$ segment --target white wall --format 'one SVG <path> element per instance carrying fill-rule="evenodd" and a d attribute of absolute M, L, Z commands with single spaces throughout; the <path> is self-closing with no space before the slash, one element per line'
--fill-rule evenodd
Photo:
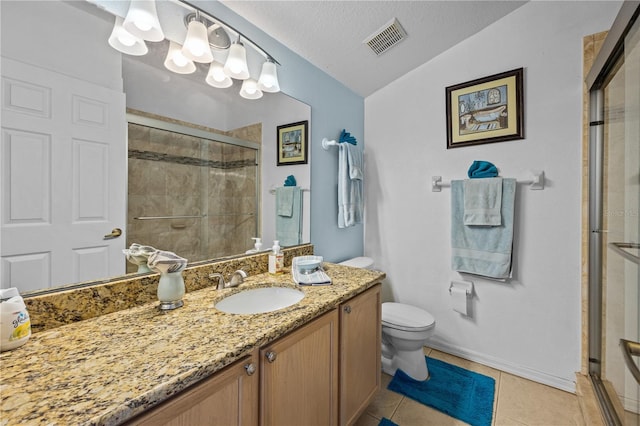
<path fill-rule="evenodd" d="M 428 345 L 566 390 L 574 390 L 575 372 L 580 370 L 581 331 L 580 236 L 581 207 L 582 36 L 609 29 L 620 6 L 620 2 L 529 2 L 501 20 L 365 99 L 366 179 L 366 201 L 365 254 L 375 258 L 377 267 L 387 273 L 385 292 L 387 298 L 416 305 L 431 312 L 436 319 L 436 334 Z M 452 310 L 448 289 L 450 281 L 462 277 L 450 269 L 450 189 L 431 193 L 431 175 L 441 175 L 445 181 L 464 178 L 473 160 L 489 160 L 499 168 L 501 176 L 528 179 L 528 169 L 545 170 L 547 179 L 544 191 L 531 191 L 523 184 L 518 185 L 514 247 L 514 277 L 508 284 L 473 277 L 476 294 L 471 318 L 464 317 Z M 524 66 L 525 139 L 446 150 L 445 105 L 445 87 Z"/>

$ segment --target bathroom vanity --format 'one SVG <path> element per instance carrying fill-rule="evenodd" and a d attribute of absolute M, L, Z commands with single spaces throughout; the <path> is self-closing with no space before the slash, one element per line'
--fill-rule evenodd
<path fill-rule="evenodd" d="M 311 425 L 327 425 L 352 424 L 364 410 L 380 386 L 380 354 L 375 348 L 380 348 L 380 285 L 376 285 L 285 336 L 258 349 L 199 384 L 142 415 L 127 424 L 148 426 L 164 424 L 218 424 L 222 425 L 243 424 L 279 425 L 286 424 Z"/>
<path fill-rule="evenodd" d="M 240 315 L 219 312 L 212 305 L 229 294 L 258 286 L 298 287 L 288 274 L 274 276 L 264 273 L 251 276 L 237 288 L 219 290 L 209 287 L 187 293 L 182 308 L 166 312 L 157 310 L 157 301 L 34 334 L 27 344 L 15 350 L 0 354 L 3 372 L 0 382 L 2 397 L 0 417 L 5 424 L 198 424 L 350 424 L 360 415 L 380 386 L 380 284 L 384 273 L 330 264 L 326 268 L 334 284 L 325 286 L 299 287 L 306 295 L 301 301 L 287 308 L 262 314 Z"/>

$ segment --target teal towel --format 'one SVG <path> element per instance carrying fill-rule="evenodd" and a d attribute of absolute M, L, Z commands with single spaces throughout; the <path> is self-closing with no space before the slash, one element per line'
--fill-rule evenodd
<path fill-rule="evenodd" d="M 485 179 L 472 179 L 464 181 L 464 225 L 472 225 L 497 226 L 501 225 L 502 186 L 502 178 L 487 178 Z"/>
<path fill-rule="evenodd" d="M 498 177 L 498 172 L 496 166 L 489 162 L 485 161 L 481 161 L 476 160 L 472 164 L 468 170 L 468 177 L 471 179 L 479 178 L 483 178 Z"/>
<path fill-rule="evenodd" d="M 280 246 L 290 246 L 300 244 L 302 239 L 302 210 L 303 200 L 302 198 L 303 192 L 300 187 L 288 187 L 285 189 L 290 189 L 292 194 L 292 202 L 291 215 L 289 216 L 276 215 L 276 239 L 279 240 Z"/>
<path fill-rule="evenodd" d="M 289 186 L 287 187 L 278 187 L 276 190 L 276 210 L 278 216 L 291 217 L 293 213 L 293 199 L 294 187 Z"/>
<path fill-rule="evenodd" d="M 502 198 L 501 211 L 502 223 L 498 226 L 470 226 L 464 225 L 464 194 L 463 181 L 455 180 L 451 182 L 451 224 L 452 270 L 474 274 L 496 279 L 505 279 L 511 277 L 511 269 L 516 183 L 514 178 L 503 178 L 502 183 Z"/>

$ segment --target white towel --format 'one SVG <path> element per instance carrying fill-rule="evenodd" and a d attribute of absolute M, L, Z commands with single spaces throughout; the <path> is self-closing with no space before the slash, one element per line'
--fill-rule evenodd
<path fill-rule="evenodd" d="M 358 145 L 353 145 L 349 143 L 339 143 L 338 176 L 338 224 L 339 228 L 343 228 L 353 226 L 357 224 L 362 223 L 364 206 L 363 193 L 364 164 L 362 148 Z"/>
<path fill-rule="evenodd" d="M 464 194 L 464 225 L 499 226 L 502 224 L 501 208 L 502 202 L 502 193 L 503 187 L 502 178 L 488 178 L 464 180 L 463 184 Z"/>

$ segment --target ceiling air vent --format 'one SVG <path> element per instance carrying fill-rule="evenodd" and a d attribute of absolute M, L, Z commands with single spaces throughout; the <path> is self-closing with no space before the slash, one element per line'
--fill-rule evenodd
<path fill-rule="evenodd" d="M 380 55 L 401 41 L 408 35 L 396 18 L 394 18 L 373 34 L 362 42 L 365 43 L 371 48 L 376 55 Z"/>

